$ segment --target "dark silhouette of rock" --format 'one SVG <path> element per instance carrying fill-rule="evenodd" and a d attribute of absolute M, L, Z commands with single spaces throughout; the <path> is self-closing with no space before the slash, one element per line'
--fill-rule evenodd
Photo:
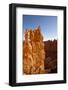
<path fill-rule="evenodd" d="M 45 69 L 50 69 L 49 73 L 57 73 L 57 40 L 52 40 L 54 41 L 49 40 L 48 41 L 44 41 L 45 47 L 46 56 L 45 63 Z"/>

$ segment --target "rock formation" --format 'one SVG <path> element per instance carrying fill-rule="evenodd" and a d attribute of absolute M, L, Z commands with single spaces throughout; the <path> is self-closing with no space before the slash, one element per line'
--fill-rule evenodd
<path fill-rule="evenodd" d="M 41 33 L 40 27 L 36 28 L 38 29 L 31 30 L 27 30 L 25 33 L 25 37 L 24 35 L 25 39 L 23 43 L 23 73 L 26 74 L 41 74 L 45 73 L 44 65 L 45 55 L 44 46 L 43 37 Z"/>

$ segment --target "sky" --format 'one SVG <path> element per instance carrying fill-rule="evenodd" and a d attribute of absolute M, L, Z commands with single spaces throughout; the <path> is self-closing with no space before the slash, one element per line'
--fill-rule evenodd
<path fill-rule="evenodd" d="M 41 30 L 44 40 L 44 41 L 57 39 L 57 16 L 44 16 L 30 15 L 23 15 L 23 28 L 24 32 L 27 28 L 27 31 L 29 29 L 33 29 L 33 30 L 39 26 L 40 26 Z"/>

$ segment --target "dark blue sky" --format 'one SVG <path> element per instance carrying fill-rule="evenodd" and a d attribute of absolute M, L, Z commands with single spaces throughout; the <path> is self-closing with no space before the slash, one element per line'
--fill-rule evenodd
<path fill-rule="evenodd" d="M 44 16 L 30 15 L 23 15 L 23 24 L 24 22 L 23 28 L 24 30 L 29 29 L 34 29 L 38 27 L 39 26 L 40 26 L 42 34 L 43 34 L 44 40 L 50 40 L 57 39 L 57 16 Z"/>

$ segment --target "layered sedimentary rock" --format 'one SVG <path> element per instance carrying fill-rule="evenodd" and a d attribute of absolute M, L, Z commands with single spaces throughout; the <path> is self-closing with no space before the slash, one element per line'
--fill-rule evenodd
<path fill-rule="evenodd" d="M 25 37 L 24 35 L 25 39 L 23 45 L 23 73 L 26 74 L 40 74 L 45 73 L 44 65 L 45 55 L 44 46 L 43 37 L 41 33 L 40 27 L 36 28 L 38 29 L 31 30 L 27 30 L 25 33 Z"/>

